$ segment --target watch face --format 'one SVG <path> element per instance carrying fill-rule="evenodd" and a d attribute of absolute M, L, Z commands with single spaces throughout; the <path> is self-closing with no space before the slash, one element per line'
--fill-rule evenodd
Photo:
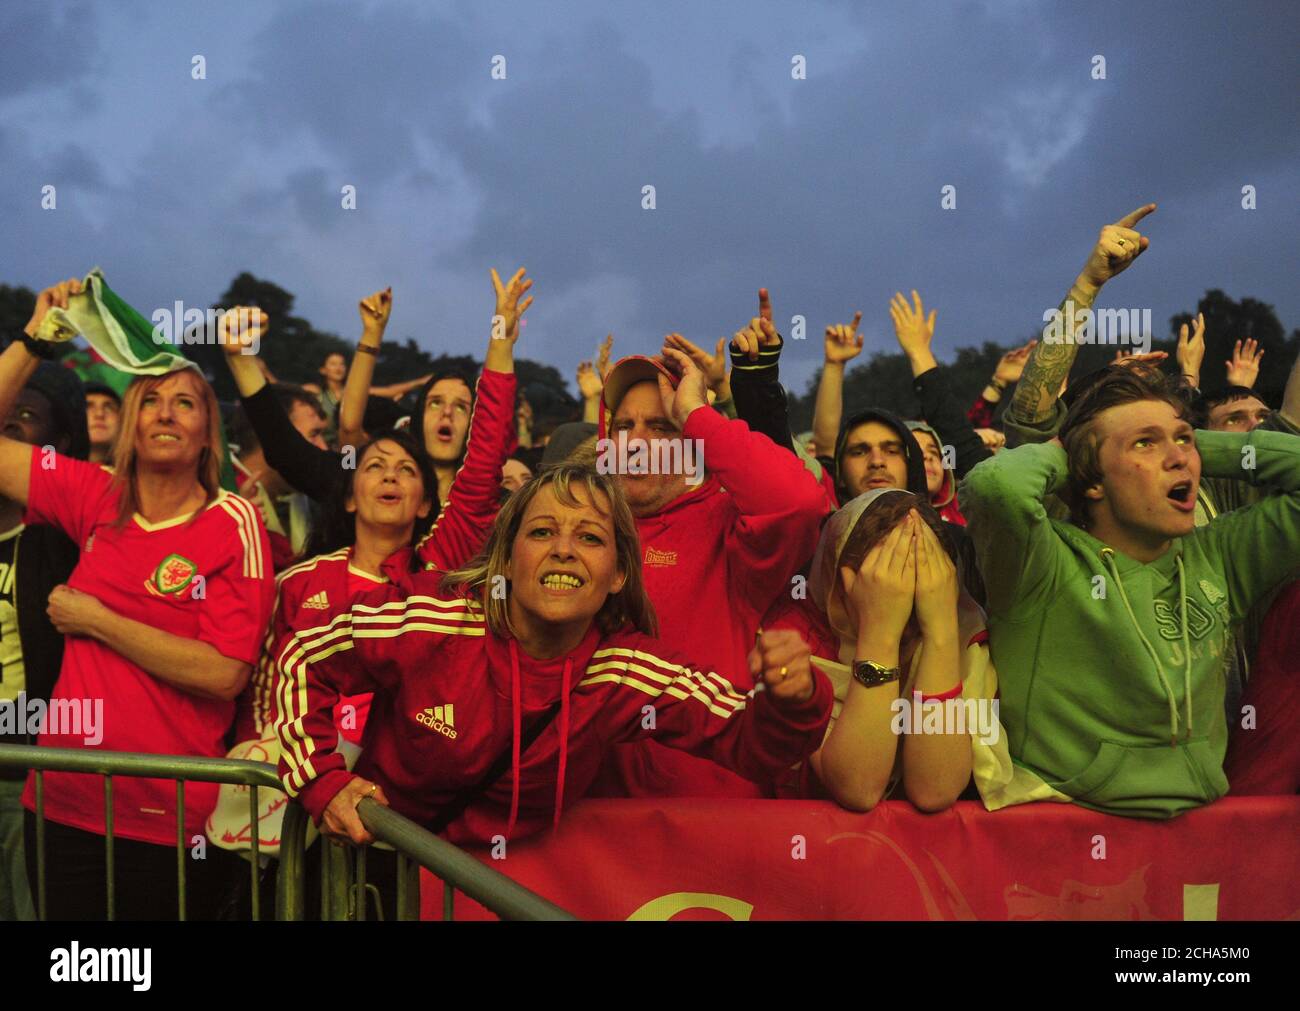
<path fill-rule="evenodd" d="M 855 678 L 861 683 L 869 687 L 897 680 L 900 675 L 900 668 L 888 668 L 870 661 L 859 661 L 854 664 L 853 673 Z"/>

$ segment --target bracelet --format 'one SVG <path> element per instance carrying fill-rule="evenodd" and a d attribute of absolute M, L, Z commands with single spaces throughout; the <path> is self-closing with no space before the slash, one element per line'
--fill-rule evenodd
<path fill-rule="evenodd" d="M 53 342 L 35 339 L 23 332 L 19 332 L 17 339 L 26 346 L 29 353 L 38 358 L 45 361 L 53 361 L 60 357 L 58 345 Z"/>
<path fill-rule="evenodd" d="M 945 701 L 959 697 L 963 688 L 963 682 L 959 680 L 954 687 L 942 693 L 932 694 L 921 694 L 921 702 L 940 701 Z"/>
<path fill-rule="evenodd" d="M 377 356 L 377 349 L 367 345 L 359 343 L 356 348 L 356 352 Z"/>
<path fill-rule="evenodd" d="M 991 378 L 988 385 L 989 385 L 1000 392 L 1004 392 L 1007 387 L 1006 383 L 996 378 L 996 377 Z"/>

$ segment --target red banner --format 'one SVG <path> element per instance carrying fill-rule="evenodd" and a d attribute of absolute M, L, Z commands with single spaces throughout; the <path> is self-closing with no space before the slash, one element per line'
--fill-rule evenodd
<path fill-rule="evenodd" d="M 970 920 L 1051 919 L 1184 920 L 1300 920 L 1300 797 L 1229 798 L 1165 823 L 1121 818 L 1054 803 L 1031 804 L 991 813 L 968 801 L 938 815 L 925 815 L 903 802 L 886 802 L 869 814 L 852 814 L 823 801 L 587 800 L 567 812 L 559 832 L 511 845 L 500 859 L 485 847 L 477 857 L 583 919 L 841 919 Z M 426 918 L 441 918 L 441 886 L 426 874 L 422 896 Z M 456 919 L 482 919 L 491 915 L 463 895 L 456 895 Z"/>

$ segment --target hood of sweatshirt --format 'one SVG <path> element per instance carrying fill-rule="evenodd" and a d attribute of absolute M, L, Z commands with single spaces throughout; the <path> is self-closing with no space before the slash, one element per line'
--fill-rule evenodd
<path fill-rule="evenodd" d="M 907 489 L 928 499 L 928 490 L 924 469 L 923 456 L 919 445 L 904 421 L 889 411 L 878 408 L 869 408 L 852 415 L 845 420 L 836 443 L 834 457 L 836 472 L 836 490 L 841 502 L 847 502 L 856 497 L 856 493 L 846 487 L 842 479 L 842 458 L 848 436 L 855 428 L 867 422 L 875 421 L 885 425 L 897 433 L 903 445 L 908 477 Z"/>
<path fill-rule="evenodd" d="M 927 496 L 931 504 L 938 510 L 942 510 L 955 500 L 957 492 L 954 471 L 946 467 L 943 470 L 943 480 L 938 494 L 934 496 Z M 928 433 L 932 437 L 942 453 L 944 444 L 937 431 L 925 421 L 907 421 L 906 424 L 910 432 L 922 431 Z M 922 453 L 922 466 L 924 470 L 924 457 Z"/>

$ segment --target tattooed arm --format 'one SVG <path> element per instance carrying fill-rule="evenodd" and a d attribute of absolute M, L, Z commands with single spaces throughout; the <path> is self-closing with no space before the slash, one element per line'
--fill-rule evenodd
<path fill-rule="evenodd" d="M 1049 329 L 1033 350 L 1006 413 L 1008 419 L 1028 427 L 1041 426 L 1052 414 L 1059 391 L 1073 364 L 1078 346 L 1073 340 L 1077 324 L 1085 309 L 1090 309 L 1101 287 L 1109 280 L 1127 268 L 1149 246 L 1149 240 L 1133 227 L 1156 209 L 1156 205 L 1148 203 L 1111 224 L 1104 226 L 1086 264 L 1058 309 L 1057 324 Z"/>

